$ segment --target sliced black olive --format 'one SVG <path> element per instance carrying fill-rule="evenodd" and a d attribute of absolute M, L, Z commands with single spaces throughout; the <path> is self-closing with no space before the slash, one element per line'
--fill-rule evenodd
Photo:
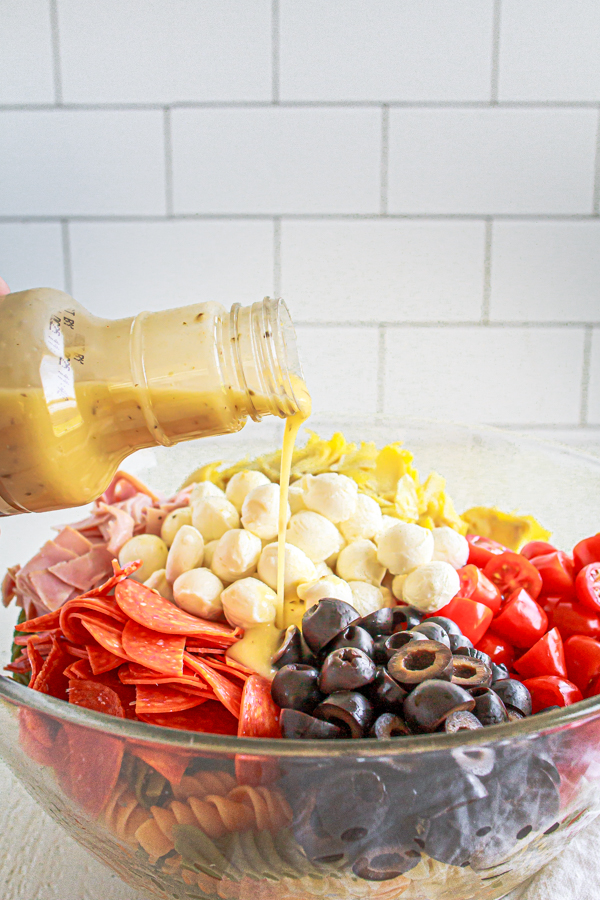
<path fill-rule="evenodd" d="M 444 730 L 448 733 L 455 733 L 460 731 L 481 729 L 483 727 L 480 721 L 469 710 L 459 710 L 451 713 L 444 721 Z"/>
<path fill-rule="evenodd" d="M 484 777 L 490 774 L 494 768 L 496 757 L 495 751 L 488 747 L 467 747 L 465 748 L 457 748 L 452 751 L 452 756 L 462 770 L 472 775 L 480 777 Z M 478 729 L 483 727 L 479 721 L 472 713 L 468 714 L 474 718 Z M 451 717 L 445 721 L 448 722 Z"/>
<path fill-rule="evenodd" d="M 445 644 L 430 640 L 412 641 L 395 653 L 388 662 L 388 671 L 392 677 L 402 685 L 413 685 L 434 678 L 450 681 L 452 677 L 452 655 L 450 649 Z"/>
<path fill-rule="evenodd" d="M 440 626 L 445 630 L 449 637 L 453 635 L 457 637 L 463 637 L 462 633 L 458 625 L 450 619 L 444 616 L 431 616 L 426 619 L 426 623 L 434 623 Z"/>
<path fill-rule="evenodd" d="M 365 736 L 369 729 L 374 717 L 373 707 L 370 701 L 360 693 L 349 691 L 341 691 L 329 695 L 314 711 L 316 717 L 332 723 L 342 729 L 344 737 L 357 738 Z"/>
<path fill-rule="evenodd" d="M 467 637 L 463 635 L 457 636 L 451 633 L 449 636 L 450 643 L 450 647 L 453 654 L 458 653 L 461 648 L 466 649 L 474 649 L 472 642 Z"/>
<path fill-rule="evenodd" d="M 519 721 L 525 718 L 525 715 L 517 710 L 513 709 L 514 708 L 506 707 L 508 720 L 510 722 Z"/>
<path fill-rule="evenodd" d="M 413 731 L 430 733 L 435 731 L 452 712 L 464 710 L 472 710 L 476 704 L 474 698 L 460 686 L 436 679 L 430 679 L 417 685 L 405 700 L 403 705 L 404 719 Z"/>
<path fill-rule="evenodd" d="M 538 710 L 536 714 L 534 715 L 539 715 L 539 714 L 548 712 L 562 709 L 564 707 L 561 707 L 557 705 L 552 705 L 545 708 Z"/>
<path fill-rule="evenodd" d="M 394 609 L 387 607 L 375 611 L 360 619 L 356 625 L 364 629 L 375 639 L 384 636 L 388 636 L 393 633 L 394 621 Z"/>
<path fill-rule="evenodd" d="M 355 861 L 352 867 L 352 871 L 355 876 L 364 880 L 379 882 L 393 879 L 415 867 L 421 861 L 421 855 L 416 846 L 412 849 L 403 846 L 399 843 L 394 834 L 390 833 L 387 839 L 380 837 L 374 846 L 370 845 L 362 850 L 360 855 Z"/>
<path fill-rule="evenodd" d="M 276 674 L 271 684 L 271 695 L 274 701 L 279 707 L 299 710 L 305 713 L 311 713 L 315 707 L 322 701 L 323 695 L 319 689 L 319 672 L 314 668 L 300 664 L 289 664 L 281 668 Z"/>
<path fill-rule="evenodd" d="M 300 631 L 296 625 L 291 625 L 286 630 L 281 645 L 272 658 L 272 663 L 275 668 L 280 668 L 285 665 L 303 662 L 302 653 L 302 637 Z"/>
<path fill-rule="evenodd" d="M 489 667 L 491 667 L 491 659 L 489 655 L 472 647 L 460 648 L 455 651 L 455 655 L 461 655 L 484 662 Z"/>
<path fill-rule="evenodd" d="M 496 681 L 503 680 L 509 678 L 509 671 L 506 665 L 492 662 L 491 664 L 492 678 L 492 686 Z"/>
<path fill-rule="evenodd" d="M 301 661 L 304 664 L 318 669 L 320 665 L 318 657 L 311 651 L 303 637 L 301 637 L 302 656 Z"/>
<path fill-rule="evenodd" d="M 387 670 L 384 666 L 378 666 L 374 680 L 366 687 L 365 692 L 376 708 L 381 711 L 396 711 L 400 709 L 407 692 L 390 676 Z"/>
<path fill-rule="evenodd" d="M 300 711 L 291 709 L 282 709 L 280 717 L 280 724 L 283 737 L 287 739 L 334 739 L 342 736 L 341 730 L 335 724 L 315 718 Z"/>
<path fill-rule="evenodd" d="M 419 624 L 424 619 L 424 613 L 410 606 L 392 607 L 393 619 L 393 632 L 404 631 L 412 628 Z"/>
<path fill-rule="evenodd" d="M 383 713 L 375 721 L 371 729 L 370 735 L 375 738 L 380 739 L 386 739 L 410 735 L 412 732 L 403 719 L 398 716 L 391 713 Z"/>
<path fill-rule="evenodd" d="M 386 818 L 390 803 L 390 798 L 385 781 L 376 770 L 362 766 L 344 763 L 321 785 L 315 796 L 315 824 L 318 829 L 341 842 L 341 849 L 348 849 L 376 836 Z"/>
<path fill-rule="evenodd" d="M 343 630 L 360 618 L 355 609 L 347 603 L 338 599 L 330 598 L 324 598 L 305 612 L 302 621 L 302 631 L 304 639 L 313 653 L 318 653 Z"/>
<path fill-rule="evenodd" d="M 365 653 L 370 657 L 373 655 L 374 643 L 373 639 L 367 630 L 359 626 L 351 625 L 339 634 L 323 649 L 322 653 L 326 655 L 336 650 L 346 647 L 354 647 L 359 649 Z"/>
<path fill-rule="evenodd" d="M 475 715 L 484 726 L 496 725 L 508 721 L 507 711 L 500 697 L 491 688 L 481 688 L 472 690 L 472 695 L 475 701 L 475 707 L 473 711 Z"/>
<path fill-rule="evenodd" d="M 330 694 L 337 691 L 352 691 L 366 686 L 374 680 L 376 673 L 376 666 L 367 654 L 355 647 L 344 647 L 330 653 L 324 660 L 319 679 L 320 690 L 325 694 Z"/>
<path fill-rule="evenodd" d="M 489 666 L 481 660 L 458 654 L 453 659 L 453 669 L 452 682 L 458 684 L 466 689 L 484 687 L 488 687 L 491 682 L 491 670 Z"/>
<path fill-rule="evenodd" d="M 403 631 L 395 633 L 388 637 L 379 639 L 374 646 L 373 658 L 377 665 L 386 665 L 387 663 L 396 652 L 411 642 L 427 640 L 426 636 L 420 633 L 411 631 Z"/>
<path fill-rule="evenodd" d="M 445 629 L 430 620 L 426 620 L 408 631 L 411 633 L 423 633 L 427 639 L 436 641 L 450 647 L 449 635 Z"/>
<path fill-rule="evenodd" d="M 498 681 L 494 684 L 494 690 L 502 700 L 505 706 L 521 712 L 526 716 L 531 715 L 532 709 L 532 704 L 530 692 L 521 682 L 509 678 Z"/>

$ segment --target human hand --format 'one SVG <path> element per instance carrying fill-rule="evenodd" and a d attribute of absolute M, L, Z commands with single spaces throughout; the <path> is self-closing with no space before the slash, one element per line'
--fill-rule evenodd
<path fill-rule="evenodd" d="M 4 280 L 0 277 L 0 297 L 4 296 L 10 293 L 10 289 Z"/>

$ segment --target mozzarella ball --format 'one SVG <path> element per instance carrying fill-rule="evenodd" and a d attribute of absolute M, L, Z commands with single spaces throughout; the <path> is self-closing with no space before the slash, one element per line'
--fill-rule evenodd
<path fill-rule="evenodd" d="M 202 565 L 204 550 L 204 541 L 199 531 L 191 525 L 183 525 L 176 534 L 168 554 L 166 566 L 166 577 L 171 584 L 184 572 Z"/>
<path fill-rule="evenodd" d="M 339 524 L 339 528 L 346 541 L 350 542 L 362 539 L 372 539 L 382 530 L 383 518 L 380 507 L 374 499 L 363 493 L 359 492 L 355 512 L 347 519 Z"/>
<path fill-rule="evenodd" d="M 220 597 L 223 590 L 223 585 L 219 578 L 207 568 L 193 568 L 180 575 L 173 584 L 173 599 L 176 604 L 190 614 L 204 619 L 213 620 L 221 618 L 223 613 L 223 608 Z"/>
<path fill-rule="evenodd" d="M 269 482 L 268 484 L 259 486 L 249 492 L 243 503 L 241 519 L 243 527 L 263 540 L 272 540 L 278 535 L 280 488 L 278 484 Z M 289 506 L 287 506 L 286 525 L 290 515 Z"/>
<path fill-rule="evenodd" d="M 211 568 L 215 549 L 218 543 L 218 540 L 214 540 L 204 544 L 204 549 L 203 566 L 207 568 Z"/>
<path fill-rule="evenodd" d="M 297 586 L 304 582 L 316 580 L 316 570 L 314 564 L 303 551 L 296 546 L 286 543 L 285 548 L 284 581 L 284 593 L 296 592 Z M 275 591 L 277 587 L 278 544 L 276 542 L 267 545 L 262 551 L 258 564 L 258 576 Z"/>
<path fill-rule="evenodd" d="M 307 508 L 324 516 L 334 523 L 343 522 L 352 516 L 356 509 L 358 494 L 358 486 L 354 480 L 346 476 L 335 473 L 324 473 L 316 476 L 306 475 L 301 480 L 301 485 L 303 489 L 303 499 Z"/>
<path fill-rule="evenodd" d="M 379 586 L 387 570 L 377 561 L 377 549 L 374 543 L 368 540 L 356 540 L 342 549 L 338 556 L 336 568 L 337 574 L 346 581 L 364 581 Z"/>
<path fill-rule="evenodd" d="M 301 600 L 305 601 L 305 609 L 307 610 L 324 598 L 332 598 L 341 600 L 351 605 L 353 602 L 352 591 L 348 584 L 342 579 L 332 574 L 303 584 L 298 585 L 297 593 Z"/>
<path fill-rule="evenodd" d="M 385 607 L 392 608 L 396 606 L 396 602 L 390 589 L 382 585 L 378 588 L 381 592 L 383 598 L 383 602 L 382 606 Z"/>
<path fill-rule="evenodd" d="M 432 529 L 434 544 L 433 561 L 444 561 L 450 564 L 456 569 L 461 568 L 468 563 L 469 551 L 469 544 L 465 537 L 449 526 L 441 526 Z"/>
<path fill-rule="evenodd" d="M 243 529 L 231 529 L 222 536 L 216 544 L 212 558 L 211 568 L 216 575 L 225 582 L 231 582 L 248 576 L 255 570 L 262 548 L 261 540 L 255 535 Z"/>
<path fill-rule="evenodd" d="M 192 524 L 202 535 L 205 542 L 217 540 L 229 529 L 239 527 L 239 515 L 233 504 L 224 497 L 216 496 L 209 496 L 192 503 Z"/>
<path fill-rule="evenodd" d="M 417 566 L 427 563 L 432 560 L 434 544 L 431 530 L 414 524 L 399 522 L 378 536 L 377 544 L 378 550 L 377 554 L 379 562 L 394 575 L 407 573 Z"/>
<path fill-rule="evenodd" d="M 255 488 L 263 485 L 270 484 L 270 480 L 262 472 L 251 470 L 244 470 L 233 475 L 227 484 L 225 493 L 228 500 L 235 506 L 239 513 L 241 513 L 243 504 L 246 497 Z"/>
<path fill-rule="evenodd" d="M 288 489 L 288 500 L 291 512 L 293 514 L 301 510 L 306 508 L 303 497 L 303 490 L 301 484 L 298 482 L 290 485 Z"/>
<path fill-rule="evenodd" d="M 172 544 L 176 534 L 183 525 L 192 525 L 192 512 L 191 507 L 187 506 L 173 510 L 168 514 L 162 524 L 160 536 L 169 548 Z"/>
<path fill-rule="evenodd" d="M 129 577 L 143 584 L 155 571 L 166 568 L 167 557 L 169 551 L 166 544 L 160 537 L 150 534 L 141 534 L 133 537 L 125 543 L 118 556 L 120 567 L 137 560 L 142 560 L 142 566 Z"/>
<path fill-rule="evenodd" d="M 290 518 L 286 534 L 286 541 L 298 547 L 315 563 L 327 560 L 333 555 L 338 553 L 344 545 L 344 540 L 335 525 L 322 515 L 308 510 L 301 510 Z"/>
<path fill-rule="evenodd" d="M 317 577 L 320 578 L 327 576 L 334 575 L 333 570 L 329 567 L 325 561 L 321 561 L 314 564 L 317 573 Z"/>
<path fill-rule="evenodd" d="M 235 582 L 223 590 L 221 597 L 224 612 L 228 622 L 232 625 L 246 629 L 258 624 L 274 624 L 277 608 L 277 594 L 263 582 L 253 577 L 248 577 Z"/>
<path fill-rule="evenodd" d="M 380 588 L 366 582 L 360 581 L 354 581 L 349 583 L 352 594 L 352 600 L 351 605 L 361 617 L 365 616 L 379 609 L 383 608 L 385 604 L 384 597 Z"/>
<path fill-rule="evenodd" d="M 224 497 L 225 495 L 224 491 L 209 480 L 200 482 L 194 484 L 190 497 L 190 505 L 195 503 L 208 497 Z"/>
<path fill-rule="evenodd" d="M 406 574 L 394 576 L 392 584 L 392 590 L 393 596 L 397 599 L 402 601 L 403 597 L 402 590 L 404 582 L 407 576 Z"/>
<path fill-rule="evenodd" d="M 459 591 L 460 579 L 458 574 L 452 565 L 443 561 L 434 561 L 419 566 L 407 575 L 402 588 L 402 597 L 404 602 L 424 612 L 436 612 L 446 605 Z"/>
<path fill-rule="evenodd" d="M 165 569 L 158 569 L 144 582 L 144 585 L 156 591 L 164 598 L 171 601 L 173 600 L 173 593 L 171 584 L 167 581 Z"/>
<path fill-rule="evenodd" d="M 375 536 L 375 540 L 386 531 L 390 528 L 396 525 L 401 521 L 399 518 L 383 514 L 382 519 L 381 526 L 378 532 Z"/>

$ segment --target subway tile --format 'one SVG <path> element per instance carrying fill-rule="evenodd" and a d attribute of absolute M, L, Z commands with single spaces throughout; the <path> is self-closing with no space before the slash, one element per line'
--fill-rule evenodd
<path fill-rule="evenodd" d="M 388 328 L 386 336 L 386 368 L 384 410 L 389 413 L 459 421 L 499 424 L 546 424 L 567 425 L 579 423 L 584 334 L 583 328 L 458 327 Z"/>
<path fill-rule="evenodd" d="M 353 221 L 283 220 L 281 232 L 282 293 L 298 319 L 309 321 L 445 321 L 479 320 L 482 307 L 485 227 L 483 222 L 459 222 L 375 220 Z"/>
<path fill-rule="evenodd" d="M 0 275 L 7 283 L 13 292 L 39 287 L 51 287 L 63 290 L 65 288 L 61 228 L 60 223 L 0 223 Z"/>
<path fill-rule="evenodd" d="M 229 306 L 236 302 L 249 304 L 271 293 L 273 286 L 273 223 L 266 221 L 168 221 L 162 222 L 136 222 L 70 223 L 70 234 L 74 296 L 95 314 L 110 318 L 134 314 L 143 308 L 151 311 L 211 300 Z"/>
<path fill-rule="evenodd" d="M 398 213 L 576 214 L 592 212 L 597 123 L 597 111 L 589 109 L 394 109 L 390 111 L 389 183 L 389 211 Z"/>
<path fill-rule="evenodd" d="M 57 110 L 46 111 L 0 111 L 0 132 L 3 137 L 0 153 L 0 207 L 3 215 L 53 215 L 159 214 L 165 212 L 165 187 L 163 121 L 161 111 Z"/>
<path fill-rule="evenodd" d="M 65 101 L 74 102 L 136 102 L 167 103 L 178 101 L 271 100 L 271 0 L 177 0 L 176 5 L 170 0 L 103 0 L 97 3 L 82 3 L 78 0 L 59 0 L 59 21 L 62 71 Z"/>
<path fill-rule="evenodd" d="M 18 0 L 18 2 L 0 2 L 0 104 L 20 104 L 53 103 L 55 99 L 54 91 L 49 0 Z"/>
<path fill-rule="evenodd" d="M 183 213 L 370 213 L 378 211 L 380 154 L 381 112 L 375 109 L 322 109 L 261 108 L 257 109 L 174 109 L 172 117 L 174 200 L 175 211 Z"/>
<path fill-rule="evenodd" d="M 356 328 L 298 326 L 296 330 L 300 357 L 307 386 L 311 394 L 314 415 L 375 414 L 377 407 L 378 328 L 365 326 Z"/>
<path fill-rule="evenodd" d="M 490 319 L 495 320 L 518 321 L 600 321 L 600 221 L 562 222 L 497 222 L 493 224 L 492 247 Z"/>
<path fill-rule="evenodd" d="M 594 328 L 592 336 L 592 343 L 590 373 L 590 377 L 588 393 L 588 413 L 587 418 L 589 423 L 597 425 L 600 424 L 600 328 Z"/>
<path fill-rule="evenodd" d="M 499 96 L 500 100 L 600 101 L 600 4 L 595 0 L 528 0 L 527 4 L 519 0 L 503 0 L 501 16 L 499 79 Z"/>
<path fill-rule="evenodd" d="M 358 100 L 417 101 L 488 100 L 490 96 L 493 0 L 431 0 L 427 4 L 414 0 L 326 0 L 282 0 L 280 8 L 280 79 L 282 100 Z"/>

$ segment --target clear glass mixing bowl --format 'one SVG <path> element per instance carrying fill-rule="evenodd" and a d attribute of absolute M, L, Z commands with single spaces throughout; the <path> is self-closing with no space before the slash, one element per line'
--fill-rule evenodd
<path fill-rule="evenodd" d="M 165 729 L 85 711 L 1 678 L 0 683 L 0 754 L 30 793 L 72 836 L 134 887 L 156 897 L 261 900 L 374 897 L 409 900 L 493 900 L 504 895 L 543 866 L 600 812 L 600 698 L 484 731 L 377 741 L 298 742 L 243 739 Z M 565 448 L 495 430 L 415 422 L 367 422 L 356 420 L 343 423 L 344 434 L 352 440 L 405 441 L 423 475 L 432 467 L 444 475 L 459 510 L 481 503 L 533 514 L 552 531 L 557 545 L 569 550 L 577 540 L 600 529 L 600 461 Z M 230 438 L 183 445 L 168 451 L 144 451 L 130 459 L 128 468 L 155 488 L 171 491 L 196 467 L 212 458 L 233 460 L 278 446 L 276 431 L 262 426 Z M 15 562 L 3 553 L 17 534 L 27 535 L 26 520 L 7 521 L 0 544 L 3 565 Z M 39 547 L 39 528 L 22 549 L 22 562 Z M 311 421 L 311 426 L 327 437 L 332 425 Z"/>

